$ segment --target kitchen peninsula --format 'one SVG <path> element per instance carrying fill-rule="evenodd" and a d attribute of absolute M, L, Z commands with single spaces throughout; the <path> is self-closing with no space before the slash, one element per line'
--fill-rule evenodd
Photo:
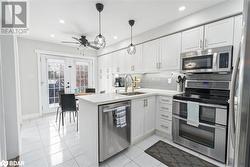
<path fill-rule="evenodd" d="M 171 119 L 170 115 L 172 114 L 172 96 L 180 93 L 181 92 L 174 91 L 154 89 L 141 89 L 132 94 L 117 94 L 113 93 L 109 94 L 97 94 L 84 96 L 80 96 L 79 99 L 80 108 L 79 111 L 79 125 L 81 142 L 81 146 L 84 150 L 85 155 L 88 159 L 90 166 L 97 167 L 100 161 L 102 161 L 99 155 L 100 145 L 99 140 L 100 136 L 99 126 L 101 126 L 99 121 L 101 112 L 105 112 L 104 110 L 100 111 L 100 106 L 103 106 L 113 104 L 127 104 L 124 106 L 129 108 L 130 113 L 127 117 L 127 122 L 126 120 L 127 128 L 127 132 L 129 132 L 126 137 L 128 138 L 129 146 L 142 140 L 146 137 L 156 132 L 159 132 L 169 137 L 171 141 Z M 161 114 L 159 114 L 160 110 L 158 103 L 162 103 L 166 104 L 165 110 L 169 110 L 165 113 L 169 113 L 169 120 L 165 121 L 164 123 L 160 121 Z M 126 141 L 125 143 L 125 138 L 121 138 L 113 144 L 119 143 L 124 148 Z M 102 130 L 103 133 L 107 132 L 109 135 L 110 129 L 108 130 Z M 118 108 L 123 109 L 120 105 Z M 124 133 L 119 135 L 123 136 Z M 120 128 L 121 131 L 124 128 Z M 116 132 L 121 134 L 122 132 Z M 100 140 L 104 140 L 103 138 Z"/>

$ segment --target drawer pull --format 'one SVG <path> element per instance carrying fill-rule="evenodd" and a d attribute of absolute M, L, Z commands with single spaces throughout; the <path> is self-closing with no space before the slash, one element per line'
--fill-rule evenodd
<path fill-rule="evenodd" d="M 169 118 L 169 116 L 167 115 L 161 114 L 162 117 Z"/>
<path fill-rule="evenodd" d="M 159 125 L 162 127 L 166 129 L 168 129 L 170 128 L 164 125 Z"/>
<path fill-rule="evenodd" d="M 161 109 L 165 110 L 169 110 L 169 108 L 165 107 L 161 107 Z"/>

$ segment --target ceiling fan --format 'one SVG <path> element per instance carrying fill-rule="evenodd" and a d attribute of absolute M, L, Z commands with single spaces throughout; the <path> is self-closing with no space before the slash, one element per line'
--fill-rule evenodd
<path fill-rule="evenodd" d="M 105 48 L 106 44 L 105 38 L 101 33 L 101 12 L 103 11 L 104 5 L 101 3 L 97 3 L 96 6 L 96 8 L 99 13 L 99 33 L 96 37 L 94 41 L 95 42 L 90 42 L 85 38 L 87 37 L 82 35 L 80 38 L 72 37 L 72 38 L 77 41 L 75 42 L 62 41 L 62 43 L 69 43 L 76 44 L 80 44 L 81 47 L 83 45 L 85 47 L 90 47 L 97 50 L 104 48 Z"/>
<path fill-rule="evenodd" d="M 97 50 L 100 49 L 100 48 L 95 45 L 94 42 L 90 42 L 85 38 L 87 37 L 82 35 L 80 38 L 72 37 L 75 41 L 76 39 L 76 42 L 62 41 L 62 43 L 77 44 L 81 45 L 79 46 L 89 47 Z"/>

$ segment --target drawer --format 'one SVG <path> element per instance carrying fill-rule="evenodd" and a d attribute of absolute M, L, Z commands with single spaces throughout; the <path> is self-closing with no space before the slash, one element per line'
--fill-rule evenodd
<path fill-rule="evenodd" d="M 172 104 L 172 97 L 162 96 L 160 96 L 159 99 L 160 99 L 160 103 L 165 103 Z"/>
<path fill-rule="evenodd" d="M 172 105 L 164 103 L 160 103 L 159 106 L 159 111 L 169 112 L 172 113 Z"/>
<path fill-rule="evenodd" d="M 171 136 L 172 132 L 172 121 L 164 120 L 165 119 L 160 119 L 160 121 L 159 130 L 164 132 Z"/>
<path fill-rule="evenodd" d="M 172 118 L 172 113 L 168 112 L 160 112 L 160 120 L 170 120 L 171 122 Z"/>

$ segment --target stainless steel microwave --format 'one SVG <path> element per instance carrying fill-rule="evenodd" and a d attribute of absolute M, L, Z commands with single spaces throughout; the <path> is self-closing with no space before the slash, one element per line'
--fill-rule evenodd
<path fill-rule="evenodd" d="M 200 51 L 189 52 L 183 53 L 181 55 L 181 71 L 184 73 L 212 73 L 227 72 L 231 72 L 232 68 L 232 61 L 233 59 L 232 54 L 233 50 L 233 46 L 224 46 L 226 47 L 221 47 L 208 49 Z"/>

